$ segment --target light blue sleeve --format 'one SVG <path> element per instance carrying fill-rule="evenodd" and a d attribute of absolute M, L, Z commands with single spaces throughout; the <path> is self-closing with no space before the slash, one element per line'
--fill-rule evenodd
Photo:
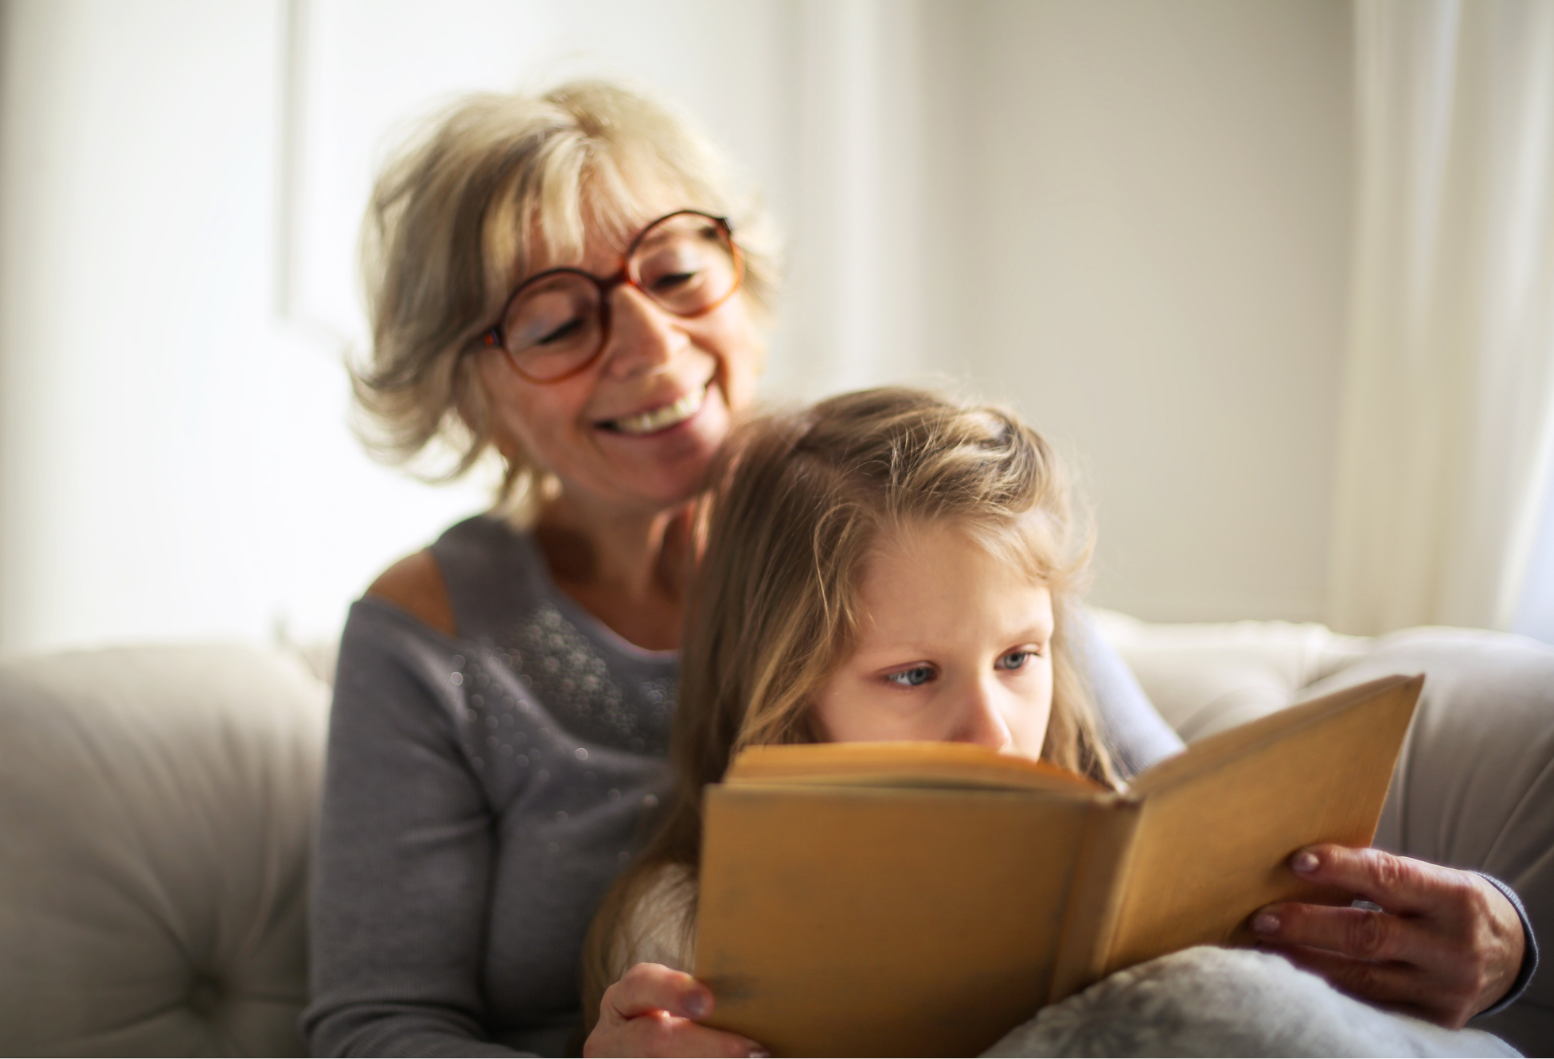
<path fill-rule="evenodd" d="M 1081 673 L 1087 678 L 1095 699 L 1103 732 L 1117 767 L 1124 778 L 1130 778 L 1157 762 L 1180 752 L 1186 745 L 1157 712 L 1127 665 L 1085 612 L 1081 610 L 1074 640 Z"/>

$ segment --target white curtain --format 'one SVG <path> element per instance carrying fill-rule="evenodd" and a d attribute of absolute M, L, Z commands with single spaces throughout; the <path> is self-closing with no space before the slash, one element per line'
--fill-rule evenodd
<path fill-rule="evenodd" d="M 1372 633 L 1430 622 L 1508 629 L 1527 590 L 1554 459 L 1554 0 L 1359 0 L 1355 8 L 1358 177 L 1350 338 L 1341 427 L 1329 603 L 1331 624 L 1345 631 Z"/>

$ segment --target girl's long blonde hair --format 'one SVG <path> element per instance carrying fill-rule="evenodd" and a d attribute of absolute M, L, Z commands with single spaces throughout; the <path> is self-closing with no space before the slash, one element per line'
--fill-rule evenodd
<path fill-rule="evenodd" d="M 680 866 L 694 879 L 700 856 L 703 787 L 721 780 L 734 753 L 747 746 L 820 741 L 809 707 L 817 691 L 854 649 L 861 569 L 882 536 L 910 524 L 952 522 L 1020 572 L 1048 587 L 1053 602 L 1053 703 L 1042 758 L 1115 786 L 1115 776 L 1088 694 L 1071 654 L 1075 597 L 1089 563 L 1090 536 L 1074 517 L 1062 463 L 1042 437 L 1008 412 L 907 389 L 887 388 L 842 395 L 803 411 L 758 417 L 735 430 L 722 452 L 699 514 L 706 547 L 691 593 L 671 751 L 676 786 L 657 836 L 611 889 L 595 918 L 583 954 L 585 1022 L 591 1027 L 621 953 L 635 947 L 622 933 L 632 910 L 665 867 Z"/>

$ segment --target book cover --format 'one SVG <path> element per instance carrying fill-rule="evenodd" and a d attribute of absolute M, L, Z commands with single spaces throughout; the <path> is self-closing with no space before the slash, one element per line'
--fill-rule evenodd
<path fill-rule="evenodd" d="M 1040 1008 L 1124 967 L 1195 944 L 1246 944 L 1246 917 L 1273 900 L 1347 902 L 1349 896 L 1300 881 L 1286 866 L 1290 853 L 1316 841 L 1368 846 L 1424 678 L 1389 677 L 1299 705 L 1196 743 L 1114 792 L 1049 765 L 961 743 L 825 744 L 752 748 L 738 755 L 723 783 L 707 788 L 695 972 L 719 997 L 711 1024 L 743 1033 L 781 1055 L 971 1055 L 983 1050 Z"/>

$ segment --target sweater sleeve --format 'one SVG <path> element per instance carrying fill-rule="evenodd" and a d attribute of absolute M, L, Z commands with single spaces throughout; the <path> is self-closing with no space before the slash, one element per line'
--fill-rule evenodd
<path fill-rule="evenodd" d="M 1520 920 L 1524 936 L 1524 957 L 1518 974 L 1508 991 L 1499 1001 L 1478 1014 L 1482 1017 L 1497 1014 L 1514 1004 L 1526 991 L 1540 962 L 1538 948 L 1531 923 L 1521 899 L 1509 885 L 1496 878 L 1481 872 L 1474 872 L 1502 893 L 1512 904 Z"/>
<path fill-rule="evenodd" d="M 1089 617 L 1081 609 L 1075 639 L 1082 670 L 1094 695 L 1101 726 L 1123 779 L 1129 779 L 1158 762 L 1183 750 L 1186 745 L 1157 712 L 1127 665 Z"/>
<path fill-rule="evenodd" d="M 311 1003 L 301 1021 L 314 1055 L 518 1055 L 487 1039 L 480 975 L 490 897 L 492 815 L 482 789 L 461 751 L 452 718 L 453 701 L 443 687 L 448 675 L 430 635 L 386 604 L 371 600 L 354 606 L 343 636 L 329 735 L 325 784 L 312 885 L 310 944 Z"/>

